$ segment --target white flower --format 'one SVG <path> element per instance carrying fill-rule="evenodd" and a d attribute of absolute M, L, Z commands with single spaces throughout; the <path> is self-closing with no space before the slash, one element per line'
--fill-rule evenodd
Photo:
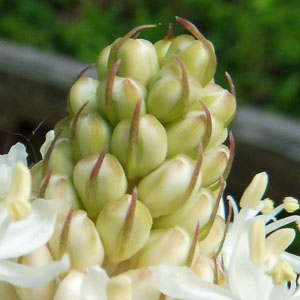
<path fill-rule="evenodd" d="M 17 144 L 10 150 L 9 154 L 0 156 L 0 167 L 2 183 L 5 181 L 8 186 L 4 185 L 0 186 L 0 193 L 2 197 L 0 201 L 0 281 L 7 282 L 17 286 L 26 287 L 30 287 L 40 285 L 47 282 L 69 268 L 69 258 L 65 255 L 60 262 L 52 262 L 41 268 L 34 268 L 16 263 L 12 260 L 22 256 L 28 254 L 46 244 L 49 240 L 53 233 L 56 219 L 60 209 L 59 201 L 51 200 L 37 199 L 30 205 L 29 200 L 31 185 L 31 179 L 30 172 L 26 166 L 26 154 L 24 146 Z"/>
<path fill-rule="evenodd" d="M 44 159 L 47 152 L 51 144 L 55 137 L 55 131 L 53 130 L 49 130 L 51 131 L 47 132 L 45 141 L 42 146 L 41 145 L 40 152 L 41 154 L 43 159 Z"/>

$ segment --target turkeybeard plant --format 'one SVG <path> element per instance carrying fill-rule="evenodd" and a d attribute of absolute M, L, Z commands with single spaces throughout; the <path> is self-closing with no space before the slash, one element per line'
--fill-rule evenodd
<path fill-rule="evenodd" d="M 191 34 L 174 36 L 170 27 L 166 38 L 153 44 L 136 36 L 142 30 L 153 27 L 149 25 L 139 26 L 101 51 L 97 63 L 99 80 L 80 75 L 71 88 L 68 97 L 68 116 L 62 120 L 49 132 L 41 149 L 43 159 L 31 168 L 32 185 L 31 197 L 59 202 L 53 234 L 44 240 L 40 248 L 31 253 L 22 253 L 18 259 L 18 265 L 45 265 L 49 260 L 65 261 L 63 273 L 49 284 L 39 285 L 35 282 L 26 286 L 5 278 L 0 278 L 15 293 L 0 299 L 45 300 L 87 299 L 92 300 L 234 299 L 300 299 L 297 287 L 297 275 L 300 271 L 300 258 L 285 251 L 295 238 L 295 229 L 280 228 L 300 218 L 294 215 L 278 221 L 275 217 L 283 209 L 291 213 L 298 209 L 297 199 L 286 197 L 282 204 L 274 209 L 272 200 L 263 198 L 268 179 L 266 172 L 257 174 L 244 193 L 240 201 L 241 210 L 230 196 L 226 202 L 223 195 L 234 154 L 234 139 L 228 128 L 236 109 L 234 86 L 228 73 L 230 92 L 215 83 L 216 58 L 213 46 L 191 23 L 181 18 L 175 18 Z M 58 275 L 45 269 L 42 273 L 49 274 L 49 280 Z M 40 251 L 48 251 L 46 256 Z"/>

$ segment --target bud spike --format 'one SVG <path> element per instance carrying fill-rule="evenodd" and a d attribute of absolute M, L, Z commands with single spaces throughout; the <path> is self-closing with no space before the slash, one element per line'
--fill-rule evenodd
<path fill-rule="evenodd" d="M 203 149 L 205 150 L 209 143 L 212 133 L 212 120 L 211 115 L 206 105 L 200 99 L 199 101 L 203 108 L 206 116 L 206 130 L 204 139 L 203 144 Z"/>
<path fill-rule="evenodd" d="M 228 200 L 227 199 L 228 205 L 228 212 L 226 221 L 224 234 L 218 249 L 215 254 L 216 259 L 217 258 L 221 252 L 227 235 L 231 219 L 232 213 L 232 205 L 230 201 Z"/>
<path fill-rule="evenodd" d="M 185 202 L 186 200 L 187 202 L 191 195 L 194 190 L 196 184 L 200 173 L 201 172 L 201 168 L 203 157 L 203 149 L 202 144 L 200 144 L 198 149 L 198 153 L 197 160 L 189 185 L 189 186 L 186 193 L 186 197 Z"/>
<path fill-rule="evenodd" d="M 61 257 L 63 256 L 63 255 L 67 250 L 67 246 L 68 236 L 70 228 L 70 224 L 73 216 L 74 209 L 75 208 L 71 207 L 66 218 L 61 232 L 59 245 L 59 249 Z"/>
<path fill-rule="evenodd" d="M 199 240 L 201 241 L 205 239 L 208 235 L 213 225 L 215 218 L 216 218 L 220 202 L 222 198 L 223 193 L 225 188 L 225 182 L 223 178 L 224 177 L 221 177 L 220 182 L 220 190 L 217 197 L 215 205 L 210 218 L 208 222 L 203 226 L 199 235 Z"/>
<path fill-rule="evenodd" d="M 112 102 L 113 86 L 115 77 L 118 69 L 121 62 L 121 58 L 114 63 L 114 64 L 110 72 L 109 73 L 106 85 L 105 94 L 105 103 L 107 109 Z"/>
<path fill-rule="evenodd" d="M 188 266 L 186 267 L 191 267 L 195 254 L 197 244 L 199 233 L 200 226 L 198 220 L 194 233 L 192 242 L 188 256 L 186 265 Z"/>
<path fill-rule="evenodd" d="M 51 154 L 53 151 L 55 144 L 62 133 L 63 131 L 63 129 L 61 129 L 55 136 L 55 137 L 51 143 L 45 155 L 44 162 L 43 160 L 43 165 L 42 174 L 45 175 L 47 171 L 48 173 L 49 167 L 49 162 Z"/>
<path fill-rule="evenodd" d="M 187 20 L 180 17 L 176 16 L 176 21 L 182 25 L 184 27 L 197 39 L 202 42 L 205 48 L 206 48 L 210 55 L 212 61 L 216 66 L 216 58 L 212 44 L 204 37 L 196 27 L 196 26 Z"/>
<path fill-rule="evenodd" d="M 49 184 L 51 176 L 52 176 L 53 168 L 49 168 L 51 169 L 49 170 L 43 183 L 39 193 L 38 198 L 44 198 L 46 190 Z"/>
<path fill-rule="evenodd" d="M 116 60 L 116 56 L 118 51 L 121 47 L 126 41 L 128 39 L 133 36 L 138 32 L 144 29 L 156 27 L 156 25 L 143 25 L 136 27 L 131 30 L 122 38 L 112 47 L 109 58 L 108 65 L 108 69 L 109 71 Z"/>
<path fill-rule="evenodd" d="M 131 124 L 129 137 L 128 152 L 127 168 L 128 178 L 129 176 L 130 178 L 135 171 L 137 166 L 136 165 L 136 157 L 137 151 L 138 135 L 139 131 L 140 115 L 142 102 L 142 98 L 139 98 L 134 111 Z"/>
<path fill-rule="evenodd" d="M 229 145 L 230 155 L 227 164 L 226 168 L 223 175 L 225 181 L 227 179 L 230 173 L 234 159 L 235 153 L 235 143 L 233 135 L 231 131 L 229 133 Z"/>
<path fill-rule="evenodd" d="M 172 40 L 174 38 L 174 34 L 172 26 L 172 23 L 169 23 L 168 29 L 167 31 L 167 35 L 166 39 L 168 40 Z"/>
<path fill-rule="evenodd" d="M 225 72 L 225 75 L 228 81 L 231 93 L 235 98 L 236 96 L 235 87 L 233 83 L 232 79 L 229 73 L 227 72 Z"/>
<path fill-rule="evenodd" d="M 76 82 L 77 81 L 83 76 L 83 74 L 96 65 L 97 64 L 93 63 L 89 65 L 84 68 L 77 76 L 73 82 L 72 84 L 73 86 Z"/>
<path fill-rule="evenodd" d="M 124 226 L 123 237 L 122 242 L 122 246 L 124 250 L 124 246 L 125 248 L 129 240 L 132 230 L 134 219 L 136 206 L 137 200 L 137 190 L 136 186 L 133 190 L 131 200 L 130 206 L 127 214 Z"/>

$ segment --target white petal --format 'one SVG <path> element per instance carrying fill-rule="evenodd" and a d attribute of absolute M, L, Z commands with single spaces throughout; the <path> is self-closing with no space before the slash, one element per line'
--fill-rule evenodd
<path fill-rule="evenodd" d="M 13 146 L 12 146 L 8 154 L 8 157 L 9 159 L 14 165 L 19 162 L 23 163 L 26 167 L 27 165 L 27 157 L 28 155 L 26 151 L 26 147 L 21 143 L 17 143 Z"/>
<path fill-rule="evenodd" d="M 11 222 L 4 237 L 2 238 L 0 246 L 0 259 L 13 258 L 21 256 L 29 253 L 46 244 L 52 236 L 54 229 L 56 217 L 59 212 L 59 206 L 57 201 L 53 200 L 36 199 L 32 204 L 32 212 L 27 218 L 15 222 Z"/>
<path fill-rule="evenodd" d="M 82 295 L 82 300 L 108 300 L 106 291 L 106 287 L 109 281 L 109 278 L 106 273 L 105 270 L 100 267 L 96 266 L 94 266 L 88 270 L 83 280 L 82 285 L 81 291 Z"/>
<path fill-rule="evenodd" d="M 298 274 L 300 273 L 300 257 L 296 255 L 286 252 L 284 252 L 282 256 L 282 259 L 287 261 L 292 267 L 294 271 Z"/>
<path fill-rule="evenodd" d="M 43 159 L 44 159 L 47 151 L 55 136 L 55 134 L 54 130 L 50 130 L 52 131 L 47 132 L 45 141 L 42 146 L 41 145 L 40 152 L 41 154 Z"/>
<path fill-rule="evenodd" d="M 8 216 L 8 211 L 6 207 L 2 208 L 0 208 L 0 245 L 2 240 L 2 239 L 5 235 L 8 228 L 11 220 L 10 219 L 9 214 Z"/>
<path fill-rule="evenodd" d="M 57 261 L 51 262 L 43 267 L 35 268 L 24 265 L 19 264 L 6 260 L 0 261 L 0 281 L 5 281 L 17 286 L 24 287 L 32 287 L 41 285 L 46 283 L 68 269 L 70 266 L 70 261 L 68 255 L 65 254 L 61 261 Z"/>
<path fill-rule="evenodd" d="M 152 271 L 157 283 L 159 290 L 164 294 L 171 297 L 178 298 L 185 300 L 232 300 L 237 299 L 228 291 L 214 284 L 209 283 L 202 280 L 195 275 L 191 270 L 186 267 L 176 267 L 168 265 L 162 265 L 155 267 L 150 267 L 151 272 Z"/>

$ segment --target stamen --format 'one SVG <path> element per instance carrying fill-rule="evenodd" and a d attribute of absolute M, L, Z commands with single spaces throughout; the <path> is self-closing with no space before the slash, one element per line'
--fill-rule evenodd
<path fill-rule="evenodd" d="M 266 247 L 265 238 L 265 224 L 263 218 L 257 216 L 250 226 L 249 238 L 250 254 L 251 259 L 253 263 L 259 266 L 264 264 L 265 260 L 265 251 Z"/>
<path fill-rule="evenodd" d="M 299 209 L 299 204 L 298 200 L 293 197 L 285 197 L 283 200 L 284 206 L 285 204 L 285 209 L 288 213 L 292 213 Z"/>

